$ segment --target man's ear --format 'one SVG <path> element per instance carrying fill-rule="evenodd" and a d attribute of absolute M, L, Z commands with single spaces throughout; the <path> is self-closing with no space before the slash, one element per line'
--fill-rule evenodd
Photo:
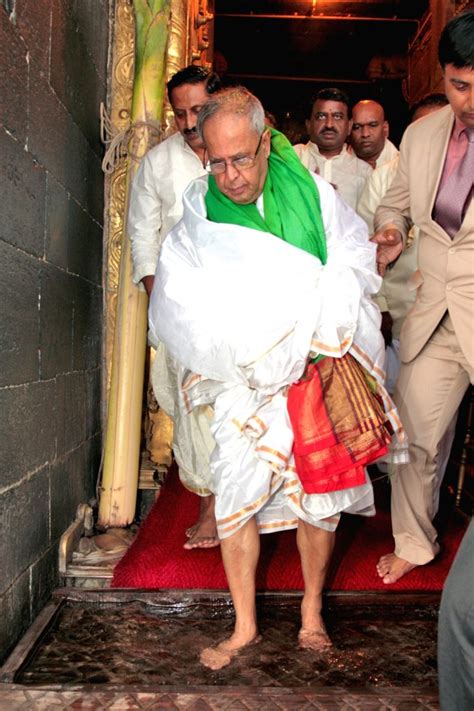
<path fill-rule="evenodd" d="M 388 138 L 389 134 L 389 125 L 388 121 L 385 120 L 383 124 L 383 134 L 385 138 Z"/>
<path fill-rule="evenodd" d="M 271 148 L 271 132 L 267 127 L 265 130 L 265 134 L 262 140 L 264 141 L 265 153 L 266 157 L 268 158 Z"/>
<path fill-rule="evenodd" d="M 310 133 L 310 128 L 311 124 L 310 119 L 305 119 L 305 123 L 306 131 L 309 136 Z"/>
<path fill-rule="evenodd" d="M 346 137 L 347 139 L 350 135 L 352 131 L 353 121 L 352 117 L 348 122 L 348 132 Z"/>

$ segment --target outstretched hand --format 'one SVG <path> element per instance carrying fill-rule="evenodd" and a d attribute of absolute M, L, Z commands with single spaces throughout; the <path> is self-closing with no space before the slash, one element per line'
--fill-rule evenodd
<path fill-rule="evenodd" d="M 386 228 L 374 234 L 371 241 L 377 244 L 377 268 L 379 275 L 383 277 L 388 266 L 398 258 L 402 251 L 403 247 L 403 243 L 402 236 L 399 230 L 395 228 Z"/>

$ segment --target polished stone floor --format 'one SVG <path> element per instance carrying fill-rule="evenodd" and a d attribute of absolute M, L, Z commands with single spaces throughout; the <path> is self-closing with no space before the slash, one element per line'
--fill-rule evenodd
<path fill-rule="evenodd" d="M 298 608 L 294 605 L 263 603 L 260 612 L 260 629 L 263 641 L 237 658 L 230 666 L 218 672 L 209 671 L 200 665 L 198 651 L 231 633 L 233 621 L 227 613 L 212 619 L 198 609 L 166 615 L 162 611 L 154 612 L 153 607 L 136 602 L 123 606 L 98 607 L 81 604 L 67 604 L 60 612 L 55 624 L 24 671 L 18 676 L 17 681 L 26 684 L 60 683 L 65 684 L 132 684 L 282 686 L 400 686 L 436 687 L 436 609 L 409 606 L 371 607 L 358 608 L 351 604 L 329 608 L 325 619 L 335 647 L 329 655 L 320 657 L 297 648 L 296 641 L 299 624 Z"/>
<path fill-rule="evenodd" d="M 334 646 L 329 654 L 321 657 L 297 648 L 296 641 L 299 623 L 299 595 L 263 597 L 259 599 L 259 614 L 262 642 L 235 659 L 229 667 L 217 672 L 202 668 L 198 658 L 198 651 L 231 633 L 233 618 L 228 598 L 219 594 L 202 599 L 189 595 L 184 599 L 136 593 L 124 598 L 109 592 L 101 598 L 84 595 L 61 602 L 50 628 L 38 640 L 25 663 L 10 684 L 0 685 L 0 709 L 92 708 L 217 710 L 228 709 L 398 709 L 437 709 L 436 635 L 438 602 L 432 597 L 379 596 L 348 595 L 329 598 L 325 618 Z"/>

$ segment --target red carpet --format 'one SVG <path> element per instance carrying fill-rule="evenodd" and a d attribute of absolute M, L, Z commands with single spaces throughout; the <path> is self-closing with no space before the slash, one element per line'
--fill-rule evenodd
<path fill-rule="evenodd" d="M 228 589 L 219 548 L 190 551 L 183 549 L 185 529 L 196 521 L 199 506 L 198 497 L 183 489 L 177 476 L 173 474 L 168 477 L 161 494 L 142 525 L 132 545 L 115 569 L 112 587 L 157 589 Z M 441 553 L 433 563 L 417 568 L 399 582 L 387 588 L 376 574 L 375 566 L 379 556 L 392 550 L 390 516 L 386 502 L 380 502 L 376 517 L 368 518 L 346 515 L 342 520 L 338 530 L 336 547 L 326 587 L 331 590 L 374 591 L 437 591 L 441 590 L 466 526 L 453 511 L 440 530 Z M 295 531 L 261 535 L 262 548 L 257 581 L 258 589 L 263 591 L 302 590 L 303 582 L 295 538 Z M 383 481 L 376 484 L 376 498 L 386 498 L 387 484 Z"/>

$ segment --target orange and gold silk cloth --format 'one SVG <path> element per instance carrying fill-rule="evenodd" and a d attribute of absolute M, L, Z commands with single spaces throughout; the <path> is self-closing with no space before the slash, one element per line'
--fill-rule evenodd
<path fill-rule="evenodd" d="M 310 363 L 303 377 L 288 389 L 288 411 L 294 434 L 294 446 L 293 451 L 297 474 L 306 493 L 318 494 L 341 490 L 364 484 L 366 479 L 364 467 L 387 453 L 393 432 L 380 400 L 370 386 L 370 376 L 349 353 L 340 358 L 326 357 L 316 363 Z"/>

